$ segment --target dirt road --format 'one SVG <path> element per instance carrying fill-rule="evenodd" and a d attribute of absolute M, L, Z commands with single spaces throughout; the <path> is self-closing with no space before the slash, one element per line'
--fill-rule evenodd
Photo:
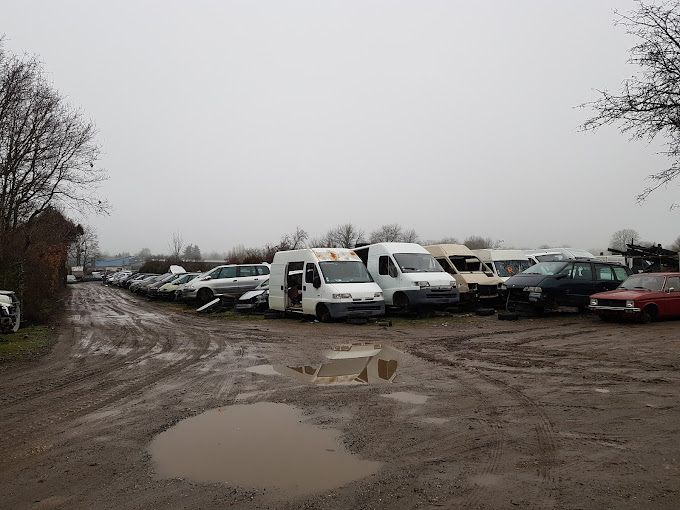
<path fill-rule="evenodd" d="M 680 322 L 660 322 L 647 325 L 602 323 L 594 317 L 574 315 L 507 322 L 491 317 L 440 318 L 426 321 L 403 321 L 393 326 L 329 324 L 288 320 L 227 322 L 185 313 L 134 297 L 125 291 L 96 284 L 74 285 L 58 343 L 48 356 L 29 364 L 0 371 L 0 508 L 16 509 L 183 508 L 303 509 L 522 508 L 680 508 Z M 264 481 L 251 486 L 163 477 L 149 446 L 161 433 L 208 411 L 265 402 L 276 403 L 300 410 L 304 424 L 338 433 L 337 451 L 348 451 L 358 460 L 380 462 L 378 471 L 338 487 L 294 496 Z M 398 367 L 398 383 L 318 386 L 248 368 L 272 365 L 318 365 L 326 360 L 321 352 L 336 344 L 362 341 L 394 346 L 407 354 Z M 291 466 L 307 458 L 303 444 L 298 455 L 290 458 Z M 243 439 L 256 430 L 240 430 Z"/>

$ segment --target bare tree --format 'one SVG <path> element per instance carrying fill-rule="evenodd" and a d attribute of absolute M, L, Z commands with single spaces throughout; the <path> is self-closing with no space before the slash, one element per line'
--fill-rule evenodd
<path fill-rule="evenodd" d="M 614 249 L 623 251 L 627 250 L 626 245 L 632 243 L 636 243 L 639 241 L 640 237 L 637 231 L 633 229 L 628 228 L 619 230 L 613 233 L 610 239 L 610 248 L 614 248 Z"/>
<path fill-rule="evenodd" d="M 464 240 L 463 244 L 472 250 L 479 249 L 494 249 L 500 245 L 500 241 L 496 241 L 489 237 L 485 237 L 473 235 L 474 236 L 469 236 Z"/>
<path fill-rule="evenodd" d="M 670 167 L 648 176 L 653 183 L 637 196 L 637 201 L 642 202 L 655 190 L 680 176 L 680 63 L 680 0 L 667 1 L 657 5 L 639 0 L 636 10 L 628 14 L 615 11 L 617 18 L 615 24 L 623 26 L 627 33 L 637 37 L 639 42 L 630 49 L 629 63 L 638 67 L 638 74 L 624 81 L 621 91 L 616 95 L 606 90 L 599 91 L 600 99 L 580 106 L 592 108 L 596 114 L 582 125 L 583 130 L 595 130 L 604 125 L 618 124 L 621 132 L 629 134 L 632 139 L 646 139 L 650 141 L 658 136 L 667 140 L 666 144 L 667 150 L 663 152 L 671 161 Z"/>
<path fill-rule="evenodd" d="M 95 193 L 107 174 L 95 165 L 101 149 L 95 142 L 96 128 L 92 122 L 85 120 L 82 113 L 68 105 L 50 85 L 44 75 L 41 64 L 36 58 L 21 59 L 4 51 L 0 38 L 0 235 L 4 235 L 53 206 L 74 209 L 81 212 L 92 211 L 105 214 L 109 206 Z"/>
<path fill-rule="evenodd" d="M 94 228 L 88 225 L 82 226 L 82 234 L 78 235 L 77 239 L 71 244 L 69 251 L 69 257 L 76 266 L 83 266 L 84 270 L 88 265 L 93 265 L 93 260 L 99 255 L 99 245 L 98 236 Z"/>
<path fill-rule="evenodd" d="M 384 225 L 375 230 L 371 232 L 370 237 L 370 243 L 387 242 L 397 242 L 401 240 L 403 233 L 402 227 L 395 223 L 394 224 Z"/>
<path fill-rule="evenodd" d="M 172 239 L 169 245 L 170 251 L 170 257 L 172 261 L 177 262 L 181 262 L 181 256 L 183 249 L 184 245 L 184 241 L 181 234 L 178 230 L 176 233 L 173 233 Z"/>
<path fill-rule="evenodd" d="M 279 250 L 283 251 L 286 250 L 293 250 L 303 248 L 308 237 L 307 232 L 298 226 L 294 232 L 290 234 L 284 234 L 281 239 L 279 245 Z"/>
<path fill-rule="evenodd" d="M 139 258 L 144 260 L 148 260 L 152 258 L 154 256 L 149 248 L 143 248 L 138 252 L 137 252 L 135 256 Z"/>
<path fill-rule="evenodd" d="M 351 223 L 347 223 L 337 226 L 328 231 L 324 239 L 324 241 L 327 247 L 348 248 L 354 248 L 356 244 L 364 235 L 364 231 L 360 229 Z"/>

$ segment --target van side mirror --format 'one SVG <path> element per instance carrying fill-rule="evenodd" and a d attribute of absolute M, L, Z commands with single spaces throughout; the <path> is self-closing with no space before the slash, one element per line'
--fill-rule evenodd
<path fill-rule="evenodd" d="M 318 289 L 321 285 L 321 281 L 319 276 L 315 276 L 313 280 L 313 287 Z"/>

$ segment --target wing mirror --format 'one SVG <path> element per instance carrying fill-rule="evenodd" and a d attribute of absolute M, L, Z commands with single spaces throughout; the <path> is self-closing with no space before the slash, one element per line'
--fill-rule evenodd
<path fill-rule="evenodd" d="M 321 285 L 321 281 L 319 276 L 315 276 L 313 280 L 313 287 L 318 289 Z"/>

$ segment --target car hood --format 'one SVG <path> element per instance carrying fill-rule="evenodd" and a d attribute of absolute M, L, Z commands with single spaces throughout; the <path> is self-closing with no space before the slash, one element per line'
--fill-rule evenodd
<path fill-rule="evenodd" d="M 520 274 L 511 277 L 505 281 L 505 286 L 509 289 L 519 288 L 523 288 L 527 286 L 531 286 L 535 287 L 540 285 L 545 279 L 550 277 L 545 275 L 531 274 Z"/>
<path fill-rule="evenodd" d="M 634 300 L 646 296 L 658 293 L 655 291 L 646 290 L 624 289 L 617 289 L 612 291 L 602 292 L 598 293 L 591 296 L 591 298 L 604 299 L 627 300 Z"/>

